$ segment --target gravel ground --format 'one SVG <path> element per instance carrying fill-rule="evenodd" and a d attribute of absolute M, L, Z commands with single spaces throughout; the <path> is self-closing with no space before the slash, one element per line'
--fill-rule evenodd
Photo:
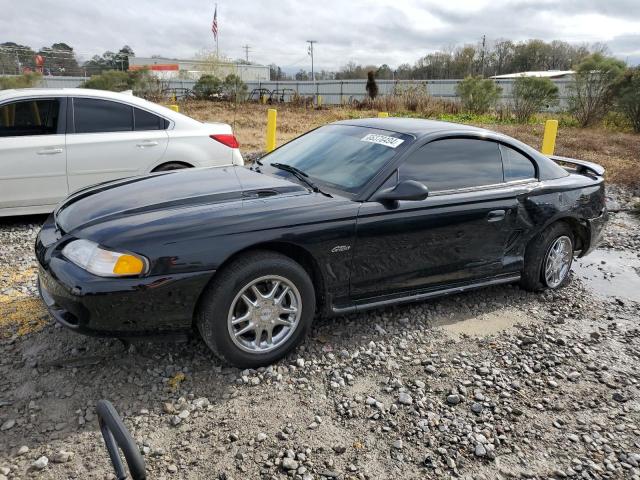
<path fill-rule="evenodd" d="M 287 358 L 266 369 L 240 371 L 220 365 L 197 338 L 174 344 L 140 343 L 127 347 L 118 341 L 82 337 L 54 325 L 35 296 L 35 262 L 31 249 L 41 218 L 0 220 L 0 478 L 114 479 L 97 424 L 94 407 L 98 398 L 110 399 L 122 415 L 145 456 L 150 478 L 263 479 L 513 478 L 640 478 L 640 329 L 640 301 L 634 299 L 633 278 L 624 277 L 624 294 L 603 295 L 584 272 L 598 271 L 614 289 L 619 278 L 601 262 L 582 267 L 569 286 L 555 293 L 529 294 L 514 286 L 501 286 L 428 302 L 316 322 L 306 342 Z M 640 222 L 623 210 L 612 216 L 601 251 L 625 259 L 639 281 Z M 617 196 L 622 209 L 630 203 L 629 195 Z"/>

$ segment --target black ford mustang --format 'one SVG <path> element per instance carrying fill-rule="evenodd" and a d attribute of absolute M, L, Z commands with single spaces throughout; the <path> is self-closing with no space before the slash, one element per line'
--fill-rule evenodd
<path fill-rule="evenodd" d="M 484 286 L 517 281 L 528 290 L 561 287 L 567 280 L 574 254 L 585 255 L 596 243 L 606 218 L 603 169 L 596 164 L 558 157 L 552 159 L 507 136 L 477 128 L 434 121 L 389 118 L 344 121 L 321 127 L 282 146 L 248 169 L 240 167 L 181 170 L 121 180 L 80 190 L 65 200 L 43 226 L 36 243 L 41 296 L 57 322 L 82 333 L 123 337 L 147 334 L 173 334 L 196 327 L 207 345 L 225 361 L 242 367 L 264 365 L 279 359 L 302 339 L 315 315 L 338 315 L 379 306 L 419 300 Z"/>

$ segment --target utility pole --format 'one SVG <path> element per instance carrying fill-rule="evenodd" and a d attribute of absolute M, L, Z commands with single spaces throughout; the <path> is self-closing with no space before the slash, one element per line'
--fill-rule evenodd
<path fill-rule="evenodd" d="M 484 79 L 485 73 L 485 51 L 486 35 L 482 35 L 482 42 L 481 63 L 481 75 Z"/>
<path fill-rule="evenodd" d="M 245 54 L 246 62 L 249 63 L 249 51 L 251 47 L 247 44 L 241 47 L 245 50 Z"/>
<path fill-rule="evenodd" d="M 307 43 L 309 43 L 308 54 L 310 55 L 311 59 L 311 68 L 312 80 L 315 84 L 314 63 L 314 43 L 318 42 L 314 40 L 307 40 Z"/>

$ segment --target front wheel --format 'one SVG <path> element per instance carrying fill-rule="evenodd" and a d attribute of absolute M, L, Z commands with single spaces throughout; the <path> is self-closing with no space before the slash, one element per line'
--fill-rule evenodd
<path fill-rule="evenodd" d="M 558 222 L 550 226 L 531 241 L 526 250 L 525 257 L 525 264 L 521 280 L 521 286 L 527 290 L 536 291 L 547 289 L 556 289 L 566 285 L 570 277 L 570 271 L 574 254 L 574 236 L 570 227 L 565 222 Z"/>
<path fill-rule="evenodd" d="M 242 368 L 257 367 L 270 364 L 284 356 L 304 338 L 315 313 L 315 294 L 313 284 L 304 268 L 288 257 L 274 252 L 250 252 L 234 261 L 218 273 L 215 279 L 203 294 L 196 318 L 196 324 L 204 341 L 214 353 L 224 361 Z"/>

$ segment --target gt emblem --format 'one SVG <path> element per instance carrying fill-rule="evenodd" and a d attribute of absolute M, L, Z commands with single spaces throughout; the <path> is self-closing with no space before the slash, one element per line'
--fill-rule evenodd
<path fill-rule="evenodd" d="M 340 245 L 336 246 L 331 249 L 331 253 L 335 253 L 348 251 L 350 249 L 350 245 Z"/>

